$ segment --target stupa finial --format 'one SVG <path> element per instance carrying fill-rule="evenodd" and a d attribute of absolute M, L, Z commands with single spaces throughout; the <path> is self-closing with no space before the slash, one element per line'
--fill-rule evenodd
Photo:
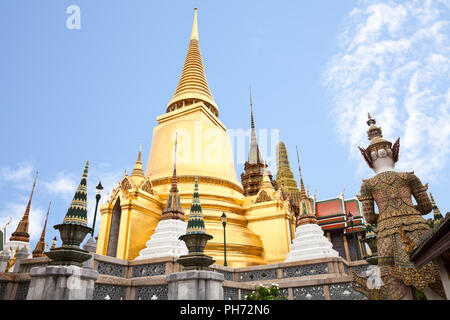
<path fill-rule="evenodd" d="M 191 40 L 199 40 L 198 33 L 197 13 L 197 8 L 194 8 L 194 19 L 191 34 Z"/>
<path fill-rule="evenodd" d="M 41 235 L 40 239 L 36 245 L 36 246 L 32 253 L 33 258 L 36 257 L 41 257 L 46 255 L 44 254 L 45 248 L 45 236 L 47 223 L 50 209 L 51 205 L 51 200 L 48 207 L 48 209 L 44 225 Z"/>
<path fill-rule="evenodd" d="M 141 146 L 140 144 L 139 150 L 138 157 L 135 163 L 135 165 L 131 175 L 131 177 L 139 176 L 140 177 L 144 177 L 143 166 L 143 164 L 141 160 Z"/>
<path fill-rule="evenodd" d="M 36 171 L 35 177 L 30 197 L 25 210 L 24 215 L 18 225 L 16 229 L 12 234 L 10 238 L 10 241 L 20 241 L 29 242 L 29 238 L 30 236 L 28 232 L 29 226 L 29 216 L 31 207 L 31 203 L 33 196 L 37 179 L 38 173 L 38 171 Z"/>
<path fill-rule="evenodd" d="M 168 195 L 167 202 L 166 206 L 161 215 L 161 220 L 172 219 L 177 219 L 185 222 L 185 217 L 184 212 L 181 206 L 181 203 L 179 193 L 177 186 L 176 162 L 177 144 L 177 131 L 175 137 L 174 158 L 174 166 L 172 179 L 171 188 Z"/>
<path fill-rule="evenodd" d="M 300 200 L 306 199 L 307 197 L 303 181 L 299 157 L 298 147 L 296 145 L 297 156 L 298 164 L 300 179 Z"/>
<path fill-rule="evenodd" d="M 62 224 L 79 224 L 87 227 L 87 179 L 89 163 L 89 159 L 86 163 L 83 173 L 82 178 L 76 191 L 72 201 L 64 219 Z"/>
<path fill-rule="evenodd" d="M 167 105 L 166 112 L 170 112 L 202 101 L 206 107 L 216 116 L 218 116 L 218 108 L 211 94 L 206 77 L 199 46 L 198 35 L 197 8 L 194 9 L 194 18 L 189 45 L 181 76 L 174 94 L 172 98 Z"/>

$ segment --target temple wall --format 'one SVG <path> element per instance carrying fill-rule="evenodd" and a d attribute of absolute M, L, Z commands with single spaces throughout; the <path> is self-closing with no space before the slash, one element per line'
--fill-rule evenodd
<path fill-rule="evenodd" d="M 350 270 L 361 273 L 367 268 L 368 264 L 364 261 L 350 262 L 338 257 L 266 265 L 240 268 L 231 268 L 215 264 L 211 266 L 213 271 L 222 273 L 225 279 L 223 285 L 224 300 L 244 300 L 246 295 L 252 292 L 260 284 L 270 285 L 274 283 L 278 283 L 282 295 L 287 296 L 289 300 L 366 300 L 364 296 L 352 288 Z M 124 260 L 95 254 L 94 267 L 100 274 L 95 284 L 94 295 L 94 300 L 149 300 L 154 299 L 167 300 L 168 294 L 168 284 L 165 277 L 172 273 L 181 271 L 181 266 L 172 258 L 160 258 L 135 261 Z M 49 261 L 47 257 L 22 260 L 21 269 L 19 273 L 0 274 L 0 300 L 22 300 L 26 298 L 30 281 L 29 271 L 32 267 L 47 265 Z"/>
<path fill-rule="evenodd" d="M 236 185 L 233 189 L 228 182 L 210 177 L 199 177 L 202 209 L 207 233 L 211 234 L 214 238 L 208 242 L 204 253 L 211 256 L 219 262 L 223 262 L 223 228 L 220 217 L 224 211 L 227 216 L 227 256 L 229 265 L 239 267 L 264 264 L 262 244 L 260 237 L 247 228 L 247 220 L 245 214 L 245 210 L 242 206 L 242 193 Z M 170 186 L 170 179 L 151 182 L 156 196 L 151 198 L 138 192 L 131 192 L 127 200 L 121 195 L 121 217 L 117 253 L 116 258 L 132 260 L 139 255 L 139 251 L 145 248 L 146 243 L 154 232 L 159 221 L 162 210 L 165 206 Z M 97 254 L 107 255 L 109 235 L 111 228 L 111 217 L 116 199 L 110 202 L 112 203 L 100 207 L 101 217 L 101 223 L 97 248 Z M 182 208 L 185 212 L 187 222 L 192 201 L 195 176 L 180 176 L 177 181 Z"/>
<path fill-rule="evenodd" d="M 283 204 L 276 201 L 270 201 L 266 202 L 254 204 L 246 211 L 246 217 L 248 221 L 247 227 L 261 238 L 264 250 L 264 260 L 266 264 L 277 263 L 284 261 L 290 249 L 289 215 L 287 210 L 283 205 Z"/>

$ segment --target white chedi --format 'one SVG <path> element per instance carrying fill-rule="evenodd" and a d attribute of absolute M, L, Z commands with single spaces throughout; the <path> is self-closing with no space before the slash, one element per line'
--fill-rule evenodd
<path fill-rule="evenodd" d="M 297 227 L 295 234 L 295 238 L 291 246 L 291 250 L 287 255 L 285 262 L 295 261 L 299 261 L 339 256 L 338 252 L 332 248 L 332 244 L 325 235 L 321 227 L 317 224 L 304 224 Z"/>
<path fill-rule="evenodd" d="M 161 220 L 157 226 L 154 233 L 146 243 L 146 247 L 140 251 L 139 256 L 134 259 L 137 260 L 164 257 L 173 257 L 177 258 L 188 253 L 188 250 L 184 242 L 177 239 L 182 235 L 186 233 L 187 223 L 177 219 L 168 219 L 166 220 Z"/>

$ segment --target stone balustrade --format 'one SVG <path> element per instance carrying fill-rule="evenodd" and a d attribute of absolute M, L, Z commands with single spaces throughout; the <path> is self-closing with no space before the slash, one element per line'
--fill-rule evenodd
<path fill-rule="evenodd" d="M 364 300 L 364 296 L 352 288 L 351 281 L 350 269 L 362 274 L 369 265 L 364 261 L 348 262 L 340 257 L 333 257 L 310 260 L 237 268 L 232 268 L 214 264 L 210 269 L 223 275 L 223 300 L 244 300 L 246 295 L 255 290 L 259 284 L 270 286 L 273 282 L 278 284 L 282 295 L 287 296 L 289 300 Z M 175 262 L 176 258 L 155 258 L 130 261 L 94 254 L 94 269 L 98 270 L 99 276 L 95 283 L 93 300 L 149 300 L 154 299 L 165 300 L 169 298 L 167 275 L 182 271 L 182 267 Z M 30 280 L 30 270 L 34 267 L 47 265 L 50 260 L 46 257 L 22 259 L 19 272 L 15 273 L 0 273 L 0 299 L 9 300 L 26 299 Z"/>

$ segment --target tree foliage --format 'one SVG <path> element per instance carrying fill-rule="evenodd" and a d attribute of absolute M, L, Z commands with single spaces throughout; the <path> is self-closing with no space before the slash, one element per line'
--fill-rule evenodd
<path fill-rule="evenodd" d="M 246 300 L 285 300 L 288 298 L 285 296 L 281 296 L 280 290 L 277 284 L 273 284 L 269 287 L 263 286 L 265 285 L 260 284 L 255 291 L 254 291 L 250 294 L 246 296 Z"/>

